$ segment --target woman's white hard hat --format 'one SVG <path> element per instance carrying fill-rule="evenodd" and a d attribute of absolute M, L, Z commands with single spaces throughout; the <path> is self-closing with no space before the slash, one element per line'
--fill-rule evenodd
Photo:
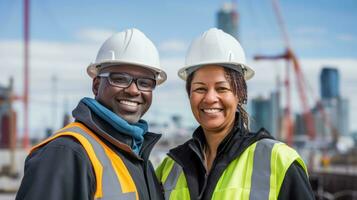
<path fill-rule="evenodd" d="M 246 60 L 244 51 L 239 42 L 235 38 L 221 30 L 216 28 L 211 28 L 193 41 L 190 46 L 188 51 L 186 55 L 185 63 L 185 67 L 178 70 L 178 75 L 181 79 L 186 80 L 189 75 L 196 70 L 201 67 L 208 65 L 218 65 L 232 69 L 243 73 L 246 81 L 254 76 L 254 71 L 246 64 Z"/>
<path fill-rule="evenodd" d="M 133 28 L 132 29 L 128 29 L 113 35 L 105 41 L 98 52 L 95 62 L 90 64 L 87 68 L 87 72 L 90 77 L 93 78 L 97 76 L 99 71 L 106 67 L 111 66 L 117 66 L 119 67 L 124 64 L 127 65 L 133 65 L 142 67 L 151 70 L 155 75 L 156 80 L 158 85 L 162 83 L 167 79 L 166 73 L 161 69 L 160 65 L 159 54 L 157 49 L 150 39 L 147 38 L 144 33 L 137 29 Z"/>

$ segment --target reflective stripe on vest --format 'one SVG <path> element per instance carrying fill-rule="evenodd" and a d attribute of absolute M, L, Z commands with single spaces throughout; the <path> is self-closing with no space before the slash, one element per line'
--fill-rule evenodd
<path fill-rule="evenodd" d="M 287 170 L 292 163 L 296 161 L 306 170 L 306 166 L 296 151 L 289 147 L 283 143 L 269 139 L 262 139 L 251 145 L 236 159 L 229 164 L 218 181 L 212 195 L 212 199 L 227 200 L 233 199 L 246 200 L 276 200 L 278 197 L 279 191 Z M 183 200 L 190 199 L 186 180 L 181 167 L 180 174 L 176 175 L 179 172 L 174 172 L 174 166 L 178 164 L 168 156 L 157 169 L 157 174 L 159 179 L 163 184 L 165 192 L 165 199 L 175 200 L 176 199 L 181 199 Z M 166 183 L 169 183 L 169 187 L 165 187 Z"/>
<path fill-rule="evenodd" d="M 58 137 L 69 136 L 76 138 L 84 148 L 92 164 L 95 173 L 96 181 L 96 186 L 95 199 L 106 200 L 112 200 L 116 199 L 131 200 L 139 199 L 135 184 L 131 176 L 124 163 L 119 156 L 106 145 L 94 134 L 82 124 L 76 122 L 70 124 L 57 132 L 55 135 L 47 139 L 41 143 L 33 147 L 32 151 Z"/>
<path fill-rule="evenodd" d="M 268 199 L 270 190 L 270 186 L 271 164 L 271 155 L 274 144 L 278 142 L 279 141 L 268 139 L 263 139 L 256 144 L 256 147 L 254 152 L 253 169 L 251 181 L 251 191 L 260 191 L 258 192 L 250 192 L 250 200 L 259 200 Z"/>
<path fill-rule="evenodd" d="M 183 171 L 181 166 L 180 166 L 175 162 L 173 165 L 172 169 L 171 169 L 167 179 L 166 180 L 163 185 L 163 186 L 165 193 L 165 199 L 168 199 L 170 196 L 171 192 L 175 187 L 178 180 L 179 176 L 182 172 Z"/>

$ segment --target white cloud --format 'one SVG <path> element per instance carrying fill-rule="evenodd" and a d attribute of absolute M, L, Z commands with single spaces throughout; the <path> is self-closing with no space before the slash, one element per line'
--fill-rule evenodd
<path fill-rule="evenodd" d="M 292 43 L 293 48 L 296 48 L 300 50 L 309 49 L 316 49 L 321 48 L 327 45 L 326 41 L 321 38 L 301 37 L 295 37 Z"/>
<path fill-rule="evenodd" d="M 177 75 L 177 71 L 182 67 L 184 66 L 184 57 L 161 57 L 161 65 L 163 69 L 167 73 L 168 77 L 168 80 L 166 81 L 171 82 L 181 80 Z"/>
<path fill-rule="evenodd" d="M 159 50 L 165 52 L 183 52 L 187 49 L 188 45 L 186 42 L 180 40 L 172 39 L 174 40 L 170 40 L 162 42 L 159 46 Z"/>
<path fill-rule="evenodd" d="M 78 38 L 85 41 L 96 42 L 102 43 L 104 41 L 113 34 L 116 32 L 112 30 L 97 29 L 93 29 L 89 28 L 88 29 L 84 29 L 77 32 L 77 38 Z"/>
<path fill-rule="evenodd" d="M 357 40 L 356 36 L 355 36 L 351 34 L 341 34 L 337 36 L 337 39 L 341 41 L 348 42 L 356 42 Z"/>

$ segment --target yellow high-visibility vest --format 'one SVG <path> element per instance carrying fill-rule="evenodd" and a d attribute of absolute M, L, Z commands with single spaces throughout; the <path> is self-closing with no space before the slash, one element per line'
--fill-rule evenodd
<path fill-rule="evenodd" d="M 213 200 L 273 200 L 277 199 L 286 173 L 291 164 L 296 161 L 302 166 L 307 174 L 306 166 L 303 161 L 296 151 L 285 144 L 271 139 L 262 139 L 252 144 L 238 157 L 230 163 L 221 176 L 217 183 L 212 195 Z M 185 176 L 181 166 L 176 163 L 172 158 L 166 157 L 157 169 L 156 172 L 159 180 L 162 184 L 164 191 L 166 200 L 190 200 L 190 195 Z"/>
<path fill-rule="evenodd" d="M 94 170 L 96 181 L 96 189 L 94 197 L 95 199 L 106 200 L 118 199 L 133 200 L 138 200 L 139 198 L 136 186 L 128 170 L 121 158 L 102 141 L 90 130 L 82 124 L 77 122 L 74 122 L 61 129 L 53 136 L 45 140 L 31 149 L 31 153 L 42 146 L 59 137 L 68 136 L 75 138 L 84 148 L 90 160 Z"/>

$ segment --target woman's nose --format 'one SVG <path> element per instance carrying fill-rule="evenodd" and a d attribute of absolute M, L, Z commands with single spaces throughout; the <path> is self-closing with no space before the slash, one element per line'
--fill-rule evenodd
<path fill-rule="evenodd" d="M 213 103 L 217 101 L 218 101 L 217 94 L 217 92 L 213 89 L 209 89 L 205 95 L 204 98 L 204 102 L 207 103 Z"/>

